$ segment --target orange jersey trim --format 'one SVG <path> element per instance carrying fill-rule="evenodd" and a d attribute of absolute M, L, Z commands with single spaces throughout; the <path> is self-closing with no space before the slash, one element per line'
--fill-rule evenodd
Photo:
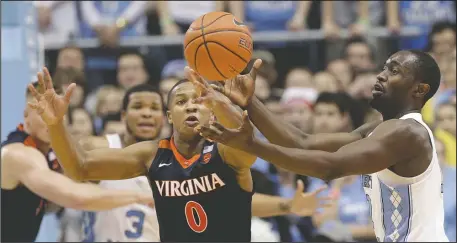
<path fill-rule="evenodd" d="M 37 148 L 36 142 L 33 139 L 29 134 L 25 139 L 23 143 L 24 143 L 25 146 L 31 146 L 29 147 Z M 19 124 L 17 127 L 18 130 L 24 132 L 24 128 L 23 124 Z"/>
<path fill-rule="evenodd" d="M 181 155 L 177 149 L 174 143 L 174 138 L 172 137 L 169 143 L 169 144 L 174 155 L 177 160 L 184 169 L 188 168 L 200 158 L 200 154 L 197 154 L 192 157 L 193 158 L 187 159 Z"/>

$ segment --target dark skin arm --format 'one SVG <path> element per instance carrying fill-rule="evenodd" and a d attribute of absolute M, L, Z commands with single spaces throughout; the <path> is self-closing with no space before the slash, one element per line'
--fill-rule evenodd
<path fill-rule="evenodd" d="M 254 138 L 252 125 L 245 114 L 243 126 L 238 129 L 227 129 L 217 124 L 211 128 L 207 127 L 203 127 L 201 131 L 204 136 L 222 143 L 239 148 L 256 155 L 261 158 L 287 170 L 300 174 L 314 177 L 329 181 L 343 176 L 365 174 L 372 173 L 404 163 L 418 156 L 425 156 L 417 151 L 428 151 L 428 144 L 424 138 L 422 127 L 412 121 L 402 120 L 390 120 L 383 123 L 376 128 L 371 136 L 357 141 L 344 146 L 335 152 L 330 152 L 310 150 L 287 148 L 276 145 L 263 142 Z M 420 173 L 424 166 L 416 166 L 422 168 L 416 169 L 419 171 L 411 171 L 411 175 L 415 175 Z"/>
<path fill-rule="evenodd" d="M 301 148 L 315 150 L 321 150 L 333 152 L 345 145 L 363 138 L 377 126 L 381 121 L 366 124 L 362 126 L 350 133 L 317 134 L 313 135 L 306 134 L 280 117 L 277 116 L 270 111 L 255 97 L 254 93 L 256 74 L 262 63 L 261 59 L 257 59 L 248 75 L 239 75 L 233 79 L 226 81 L 223 88 L 218 86 L 212 85 L 213 88 L 223 93 L 234 103 L 241 107 L 244 107 L 249 113 L 249 117 L 254 124 L 260 131 L 270 142 L 284 147 L 295 148 Z"/>

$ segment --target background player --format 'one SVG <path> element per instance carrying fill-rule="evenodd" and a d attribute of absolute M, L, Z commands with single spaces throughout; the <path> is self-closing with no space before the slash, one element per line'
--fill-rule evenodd
<path fill-rule="evenodd" d="M 277 145 L 264 143 L 254 138 L 252 125 L 245 114 L 243 127 L 236 129 L 227 129 L 216 123 L 210 127 L 206 126 L 198 129 L 206 137 L 246 151 L 254 154 L 281 167 L 298 173 L 320 178 L 328 181 L 342 176 L 363 174 L 363 185 L 372 209 L 372 217 L 376 235 L 379 241 L 448 241 L 444 231 L 444 220 L 442 186 L 442 177 L 438 161 L 432 132 L 423 121 L 420 111 L 423 106 L 438 90 L 441 75 L 437 64 L 431 56 L 421 51 L 409 50 L 395 53 L 386 62 L 383 70 L 377 77 L 377 82 L 373 88 L 373 99 L 370 104 L 381 113 L 384 121 L 368 137 L 348 144 L 333 152 L 316 151 L 283 147 Z M 283 138 L 300 146 L 302 138 L 289 132 Z M 252 96 L 252 91 L 244 93 Z M 251 77 L 255 80 L 255 71 Z M 256 126 L 261 124 L 253 120 Z"/>
<path fill-rule="evenodd" d="M 1 152 L 2 180 L 1 184 L 2 192 L 2 241 L 34 241 L 39 230 L 47 200 L 54 202 L 65 207 L 89 210 L 103 210 L 134 203 L 149 203 L 153 201 L 151 195 L 145 193 L 130 191 L 106 190 L 94 185 L 76 183 L 57 172 L 60 168 L 54 153 L 50 151 L 49 135 L 45 124 L 35 110 L 26 107 L 24 111 L 24 124 L 19 125 L 17 129 L 9 134 L 6 141 L 2 143 Z M 34 98 L 27 92 L 27 101 Z"/>
<path fill-rule="evenodd" d="M 64 97 L 57 96 L 52 87 L 52 83 L 48 70 L 44 69 L 45 75 L 39 73 L 38 78 L 47 88 L 45 92 L 40 94 L 33 87 L 29 87 L 39 103 L 29 105 L 38 110 L 49 126 L 52 142 L 57 154 L 68 174 L 79 180 L 125 179 L 147 174 L 152 183 L 159 219 L 161 240 L 193 241 L 200 240 L 250 240 L 250 231 L 252 182 L 249 169 L 255 157 L 245 153 L 206 141 L 195 133 L 193 128 L 200 123 L 207 123 L 212 116 L 210 110 L 193 102 L 197 95 L 196 90 L 190 82 L 182 81 L 175 86 L 169 97 L 168 119 L 174 126 L 174 137 L 168 140 L 161 140 L 159 144 L 152 141 L 140 142 L 122 149 L 98 149 L 87 151 L 77 144 L 73 147 L 62 123 L 62 115 L 66 111 L 74 84 L 70 86 Z M 220 116 L 220 110 L 226 111 L 228 109 L 217 109 L 217 103 L 214 108 L 216 116 Z M 226 208 L 233 207 L 239 209 L 234 213 Z M 198 224 L 193 211 L 197 212 L 199 219 Z M 239 233 L 233 235 L 234 230 Z M 189 195 L 190 200 L 184 196 Z"/>

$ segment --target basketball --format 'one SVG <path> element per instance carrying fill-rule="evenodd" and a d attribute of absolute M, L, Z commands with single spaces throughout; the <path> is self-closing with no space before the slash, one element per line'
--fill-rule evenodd
<path fill-rule="evenodd" d="M 204 78 L 209 81 L 221 81 L 233 78 L 244 70 L 251 58 L 253 46 L 251 35 L 248 27 L 236 19 L 234 15 L 226 12 L 210 12 L 199 17 L 191 24 L 185 35 L 184 44 L 184 54 L 189 66 Z"/>

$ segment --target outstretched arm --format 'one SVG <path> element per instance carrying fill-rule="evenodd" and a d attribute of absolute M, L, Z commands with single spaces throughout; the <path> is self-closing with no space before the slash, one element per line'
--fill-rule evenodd
<path fill-rule="evenodd" d="M 267 143 L 260 141 L 253 136 L 253 128 L 245 113 L 243 125 L 240 129 L 228 129 L 216 124 L 211 127 L 202 127 L 199 131 L 206 137 L 256 155 L 261 158 L 287 170 L 300 174 L 320 178 L 327 181 L 343 176 L 372 173 L 388 168 L 398 162 L 407 161 L 416 156 L 418 151 L 422 151 L 426 149 L 423 145 L 428 143 L 417 134 L 423 131 L 418 131 L 417 125 L 403 120 L 391 120 L 383 123 L 375 129 L 371 136 L 346 145 L 335 152 L 328 152 L 322 151 L 287 148 L 272 144 Z"/>
<path fill-rule="evenodd" d="M 2 164 L 8 171 L 8 177 L 10 181 L 15 181 L 15 184 L 22 184 L 33 192 L 40 196 L 61 206 L 82 210 L 88 210 L 93 211 L 102 210 L 106 210 L 134 203 L 153 203 L 152 195 L 135 191 L 113 190 L 104 189 L 92 184 L 77 183 L 62 175 L 49 169 L 44 156 L 36 149 L 19 144 L 12 144 L 7 147 L 2 149 Z"/>
<path fill-rule="evenodd" d="M 78 142 L 72 139 L 63 122 L 63 118 L 67 111 L 72 91 L 74 90 L 75 84 L 71 84 L 68 88 L 64 96 L 58 95 L 54 90 L 51 77 L 48 70 L 44 67 L 44 73 L 38 73 L 38 81 L 43 90 L 39 93 L 31 83 L 29 86 L 30 93 L 35 97 L 35 102 L 29 104 L 33 111 L 39 113 L 41 117 L 48 127 L 52 147 L 58 158 L 59 162 L 67 175 L 77 180 L 125 179 L 145 174 L 151 160 L 155 153 L 157 148 L 153 142 L 146 142 L 138 143 L 123 149 L 98 149 L 90 151 L 85 151 Z"/>
<path fill-rule="evenodd" d="M 329 152 L 286 148 L 256 140 L 249 148 L 252 152 L 265 160 L 285 169 L 304 175 L 320 178 L 327 181 L 343 176 L 373 173 L 389 167 L 400 161 L 404 161 L 414 157 L 418 149 L 423 147 L 423 144 L 419 143 L 412 130 L 411 125 L 404 122 L 390 121 L 382 124 L 376 129 L 370 137 L 351 143 L 341 148 L 335 152 Z"/>

